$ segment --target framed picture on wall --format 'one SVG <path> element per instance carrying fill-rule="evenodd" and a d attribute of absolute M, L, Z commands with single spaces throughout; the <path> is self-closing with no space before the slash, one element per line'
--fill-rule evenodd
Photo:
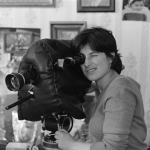
<path fill-rule="evenodd" d="M 32 43 L 32 33 L 24 33 L 10 32 L 6 32 L 4 38 L 5 38 L 4 41 L 5 49 L 4 47 L 5 53 L 19 53 L 17 54 L 21 53 L 20 54 L 25 52 Z"/>
<path fill-rule="evenodd" d="M 82 21 L 80 22 L 76 21 L 78 22 L 52 22 L 50 23 L 51 37 L 53 39 L 66 40 L 70 40 L 76 36 L 79 32 L 87 27 L 87 26 L 86 22 Z"/>
<path fill-rule="evenodd" d="M 10 7 L 15 6 L 16 7 L 17 6 L 21 6 L 19 7 L 23 6 L 27 6 L 30 7 L 28 6 L 37 7 L 54 7 L 55 5 L 55 1 L 57 0 L 0 0 L 0 6 L 12 6 Z"/>
<path fill-rule="evenodd" d="M 123 0 L 122 13 L 122 20 L 125 21 L 137 21 L 150 22 L 150 0 L 140 1 L 131 1 Z M 136 6 L 141 6 L 138 8 L 139 7 L 135 8 L 134 7 Z"/>
<path fill-rule="evenodd" d="M 115 12 L 115 0 L 77 0 L 77 12 Z"/>

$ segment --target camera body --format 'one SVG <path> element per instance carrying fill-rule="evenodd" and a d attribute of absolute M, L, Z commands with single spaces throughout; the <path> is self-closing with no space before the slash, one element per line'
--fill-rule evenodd
<path fill-rule="evenodd" d="M 45 149 L 54 147 L 57 148 L 54 137 L 54 132 L 58 130 L 58 128 L 63 128 L 69 132 L 72 128 L 73 124 L 73 118 L 78 119 L 84 119 L 86 116 L 82 104 L 85 100 L 84 97 L 88 88 L 90 87 L 91 83 L 84 75 L 81 69 L 80 65 L 84 62 L 85 58 L 83 54 L 77 54 L 72 47 L 71 41 L 67 40 L 43 39 L 33 43 L 25 53 L 19 66 L 18 73 L 14 73 L 7 75 L 6 80 L 6 84 L 9 90 L 18 91 L 18 100 L 13 106 L 18 105 L 18 116 L 19 120 L 37 121 L 41 120 L 43 125 L 43 130 L 47 130 L 52 132 L 49 134 L 44 136 L 43 141 L 41 145 Z M 61 66 L 59 60 L 63 60 Z M 6 108 L 11 108 L 10 106 Z"/>
<path fill-rule="evenodd" d="M 18 91 L 26 84 L 34 84 L 36 81 L 38 77 L 38 71 L 35 66 L 31 65 L 29 65 L 28 69 L 26 71 L 17 73 L 12 73 L 7 75 L 5 80 L 7 87 L 10 91 Z M 85 59 L 85 58 L 84 54 L 78 53 L 76 56 L 72 57 L 67 57 L 60 61 L 60 59 L 58 59 L 57 63 L 54 65 L 59 65 L 57 66 L 65 70 L 72 66 L 77 64 L 80 65 L 84 63 Z"/>

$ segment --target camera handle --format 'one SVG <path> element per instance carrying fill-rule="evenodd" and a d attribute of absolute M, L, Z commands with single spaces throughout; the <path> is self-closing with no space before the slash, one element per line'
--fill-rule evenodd
<path fill-rule="evenodd" d="M 9 105 L 4 108 L 7 110 L 11 109 L 11 108 L 16 106 L 30 99 L 30 98 L 34 98 L 34 96 L 33 92 L 29 91 L 27 91 L 31 94 L 30 95 L 24 98 L 20 99 L 20 100 Z"/>

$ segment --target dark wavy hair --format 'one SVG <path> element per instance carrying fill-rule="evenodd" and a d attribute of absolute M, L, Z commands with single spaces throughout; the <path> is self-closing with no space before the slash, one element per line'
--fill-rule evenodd
<path fill-rule="evenodd" d="M 111 31 L 108 30 L 101 27 L 92 27 L 94 28 L 85 29 L 80 32 L 73 40 L 72 38 L 72 45 L 74 50 L 78 53 L 80 53 L 80 51 L 84 46 L 88 44 L 93 51 L 99 52 L 103 52 L 107 55 L 106 56 L 112 59 L 112 62 L 111 69 L 115 70 L 116 72 L 120 74 L 122 70 L 123 67 L 122 62 L 120 57 L 121 57 L 120 53 L 118 53 L 116 41 Z M 112 54 L 113 52 L 115 55 L 115 56 Z"/>

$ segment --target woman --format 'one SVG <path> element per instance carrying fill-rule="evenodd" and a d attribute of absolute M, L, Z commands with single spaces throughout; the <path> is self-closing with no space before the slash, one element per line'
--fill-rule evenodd
<path fill-rule="evenodd" d="M 95 109 L 89 123 L 89 128 L 91 143 L 86 143 L 75 141 L 71 135 L 65 131 L 66 130 L 61 129 L 55 133 L 56 142 L 61 150 L 145 150 L 148 148 L 144 142 L 146 137 L 146 127 L 144 119 L 144 111 L 143 102 L 140 90 L 140 85 L 134 80 L 128 77 L 120 75 L 122 68 L 122 62 L 119 55 L 117 48 L 116 41 L 111 32 L 103 28 L 95 27 L 96 28 L 86 29 L 80 32 L 73 40 L 73 47 L 79 52 L 85 55 L 85 62 L 81 66 L 83 72 L 86 77 L 91 81 L 95 81 L 97 87 L 100 92 L 97 96 L 97 100 Z"/>

